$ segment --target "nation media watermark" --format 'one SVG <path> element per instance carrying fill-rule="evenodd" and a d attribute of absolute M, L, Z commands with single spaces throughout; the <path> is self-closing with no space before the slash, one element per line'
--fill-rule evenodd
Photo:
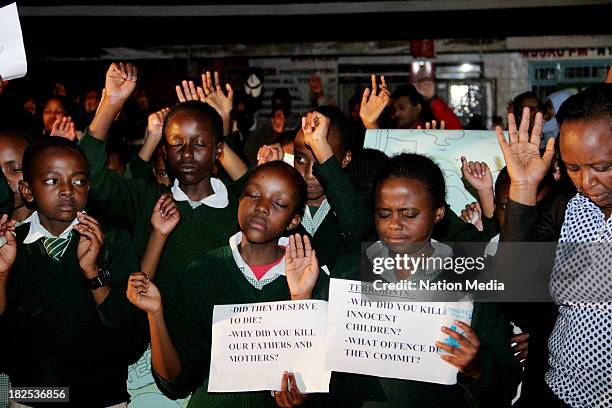
<path fill-rule="evenodd" d="M 505 242 L 489 243 L 441 243 L 424 244 L 412 243 L 400 248 L 387 247 L 382 241 L 362 243 L 358 278 L 353 274 L 353 279 L 362 281 L 352 291 L 372 300 L 419 302 L 442 302 L 465 301 L 488 302 L 549 302 L 558 301 L 581 303 L 612 302 L 612 243 Z"/>

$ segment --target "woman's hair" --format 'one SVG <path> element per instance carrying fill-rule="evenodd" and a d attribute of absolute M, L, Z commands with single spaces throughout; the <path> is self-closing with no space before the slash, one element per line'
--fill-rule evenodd
<path fill-rule="evenodd" d="M 214 134 L 215 144 L 219 143 L 223 137 L 223 123 L 221 118 L 217 111 L 209 105 L 199 101 L 192 100 L 180 103 L 177 105 L 169 112 L 164 121 L 162 129 L 163 134 L 165 135 L 167 125 L 176 114 L 183 113 L 195 116 L 210 124 Z"/>
<path fill-rule="evenodd" d="M 291 185 L 295 187 L 296 191 L 297 202 L 295 204 L 294 213 L 303 216 L 304 210 L 307 203 L 307 187 L 304 179 L 297 170 L 288 164 L 282 161 L 275 160 L 261 165 L 254 168 L 247 177 L 244 186 L 248 185 L 252 178 L 256 176 L 260 172 L 267 169 L 272 169 L 284 172 L 289 177 Z"/>
<path fill-rule="evenodd" d="M 557 121 L 560 127 L 564 121 L 593 121 L 601 119 L 607 120 L 609 124 L 612 123 L 612 84 L 608 83 L 603 83 L 588 87 L 575 95 L 569 97 L 561 106 L 556 115 Z"/>
<path fill-rule="evenodd" d="M 359 153 L 354 155 L 353 158 L 345 170 L 350 180 L 357 188 L 362 189 L 368 192 L 372 191 L 374 181 L 377 171 L 381 168 L 382 164 L 389 160 L 388 156 L 383 152 L 379 150 L 367 148 L 363 148 Z"/>
<path fill-rule="evenodd" d="M 375 192 L 382 182 L 391 178 L 406 178 L 419 181 L 425 185 L 428 195 L 435 209 L 445 205 L 446 186 L 444 176 L 439 166 L 429 158 L 422 155 L 410 153 L 403 153 L 391 158 L 382 165 L 377 174 L 374 183 L 374 190 Z"/>

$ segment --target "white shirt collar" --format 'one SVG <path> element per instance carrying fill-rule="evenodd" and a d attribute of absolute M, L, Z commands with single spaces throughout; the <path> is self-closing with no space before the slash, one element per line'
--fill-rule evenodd
<path fill-rule="evenodd" d="M 40 221 L 37 211 L 35 211 L 28 219 L 24 220 L 24 224 L 29 222 L 30 226 L 28 234 L 24 240 L 24 244 L 30 244 L 35 242 L 41 238 L 67 238 L 69 234 L 72 230 L 75 225 L 79 223 L 78 218 L 75 218 L 69 226 L 57 237 L 52 234 L 43 227 Z"/>
<path fill-rule="evenodd" d="M 223 182 L 216 178 L 211 178 L 211 185 L 214 193 L 213 194 L 198 201 L 200 203 L 215 208 L 224 208 L 228 206 L 229 202 L 227 189 Z M 175 178 L 171 191 L 175 201 L 185 201 L 194 202 L 180 189 L 178 180 Z"/>
<path fill-rule="evenodd" d="M 244 275 L 252 279 L 257 281 L 255 275 L 247 263 L 243 259 L 238 248 L 242 238 L 242 232 L 240 231 L 229 238 L 229 243 L 235 262 Z M 275 275 L 280 275 L 285 276 L 285 266 L 284 255 L 283 260 L 266 272 L 266 273 L 260 280 L 270 278 Z M 289 237 L 280 237 L 278 241 L 278 246 L 285 246 L 289 245 Z"/>

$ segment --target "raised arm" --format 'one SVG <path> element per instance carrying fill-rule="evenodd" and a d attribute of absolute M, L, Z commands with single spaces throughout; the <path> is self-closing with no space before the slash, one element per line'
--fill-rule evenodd
<path fill-rule="evenodd" d="M 375 129 L 379 128 L 378 124 L 378 120 L 390 100 L 390 93 L 387 87 L 384 76 L 380 76 L 381 84 L 379 93 L 375 74 L 371 78 L 372 88 L 366 88 L 363 94 L 359 114 L 366 129 Z"/>

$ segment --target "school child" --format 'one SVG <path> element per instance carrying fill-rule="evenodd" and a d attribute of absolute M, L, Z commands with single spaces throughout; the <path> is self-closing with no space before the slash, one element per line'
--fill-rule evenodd
<path fill-rule="evenodd" d="M 334 375 L 333 395 L 339 406 L 354 406 L 365 401 L 386 401 L 390 406 L 427 407 L 437 406 L 470 407 L 476 406 L 497 407 L 509 407 L 520 375 L 520 368 L 511 351 L 507 324 L 497 304 L 491 303 L 475 303 L 471 325 L 458 324 L 466 334 L 462 335 L 446 327 L 442 328 L 443 333 L 454 338 L 461 346 L 455 347 L 438 342 L 437 346 L 451 354 L 440 357 L 458 369 L 457 384 L 448 386 L 429 383 L 353 375 Z M 375 194 L 374 222 L 379 241 L 371 246 L 385 253 L 424 255 L 430 257 L 452 254 L 451 247 L 431 239 L 435 224 L 443 218 L 445 210 L 445 185 L 443 173 L 435 163 L 424 156 L 413 154 L 402 154 L 392 158 L 381 167 L 374 182 Z M 331 275 L 336 278 L 362 280 L 360 253 L 352 253 L 339 260 Z M 405 279 L 405 271 L 394 271 L 388 281 Z"/>
<path fill-rule="evenodd" d="M 355 188 L 344 169 L 348 166 L 352 159 L 352 129 L 348 118 L 335 107 L 318 107 L 303 119 L 302 128 L 297 133 L 294 143 L 294 167 L 303 177 L 307 185 L 308 201 L 299 229 L 302 234 L 308 234 L 316 251 L 322 269 L 330 270 L 340 256 L 358 249 L 370 230 L 371 224 L 366 195 Z M 305 135 L 304 128 L 314 128 L 316 123 L 317 131 Z"/>
<path fill-rule="evenodd" d="M 0 168 L 6 179 L 13 195 L 12 219 L 20 223 L 26 219 L 32 214 L 33 210 L 27 207 L 22 199 L 18 189 L 19 181 L 23 179 L 22 164 L 23 153 L 28 145 L 29 141 L 26 135 L 21 132 L 15 131 L 4 131 L 0 133 Z"/>
<path fill-rule="evenodd" d="M 240 231 L 229 239 L 229 245 L 216 249 L 193 261 L 181 279 L 179 292 L 175 299 L 178 304 L 173 308 L 182 318 L 165 322 L 164 313 L 167 303 L 165 296 L 146 275 L 141 273 L 132 274 L 128 287 L 128 298 L 133 304 L 147 312 L 150 329 L 153 372 L 159 387 L 169 398 L 182 398 L 193 392 L 188 407 L 274 406 L 276 401 L 282 406 L 297 406 L 305 399 L 295 386 L 287 388 L 287 382 L 294 384 L 292 373 L 279 373 L 279 381 L 285 385 L 272 399 L 269 392 L 207 393 L 207 378 L 210 362 L 212 315 L 213 305 L 307 299 L 312 298 L 319 273 L 316 255 L 307 236 L 293 235 L 288 238 L 282 237 L 298 225 L 306 202 L 306 185 L 300 174 L 283 161 L 273 161 L 257 167 L 249 174 L 239 202 L 238 215 Z"/>
<path fill-rule="evenodd" d="M 131 350 L 130 332 L 136 316 L 134 308 L 128 303 L 123 291 L 130 273 L 136 266 L 136 258 L 129 235 L 124 231 L 108 226 L 102 227 L 97 220 L 82 211 L 87 202 L 89 186 L 89 170 L 85 155 L 74 143 L 63 138 L 42 138 L 28 147 L 23 155 L 23 179 L 19 184 L 20 193 L 36 210 L 27 221 L 17 228 L 3 216 L 0 227 L 0 235 L 8 241 L 0 250 L 0 329 L 2 340 L 1 361 L 14 387 L 63 387 L 69 385 L 69 402 L 61 405 L 68 407 L 99 407 L 124 406 L 129 397 L 126 390 L 128 356 Z M 27 403 L 32 407 L 40 403 Z"/>
<path fill-rule="evenodd" d="M 163 137 L 162 146 L 168 171 L 175 179 L 171 187 L 162 184 L 152 185 L 141 180 L 131 180 L 117 176 L 104 169 L 104 145 L 109 128 L 114 118 L 134 89 L 137 77 L 137 69 L 130 64 L 111 64 L 106 76 L 105 95 L 94 119 L 80 143 L 91 165 L 92 188 L 90 196 L 93 209 L 113 221 L 126 224 L 133 235 L 139 257 L 144 254 L 150 233 L 150 219 L 156 203 L 162 194 L 169 193 L 177 203 L 182 220 L 168 239 L 155 279 L 168 304 L 173 304 L 180 277 L 192 259 L 212 249 L 225 245 L 230 236 L 238 230 L 235 216 L 237 199 L 240 193 L 241 182 L 228 186 L 212 176 L 215 159 L 222 153 L 222 120 L 214 109 L 198 100 L 181 103 L 166 116 L 162 127 Z"/>

